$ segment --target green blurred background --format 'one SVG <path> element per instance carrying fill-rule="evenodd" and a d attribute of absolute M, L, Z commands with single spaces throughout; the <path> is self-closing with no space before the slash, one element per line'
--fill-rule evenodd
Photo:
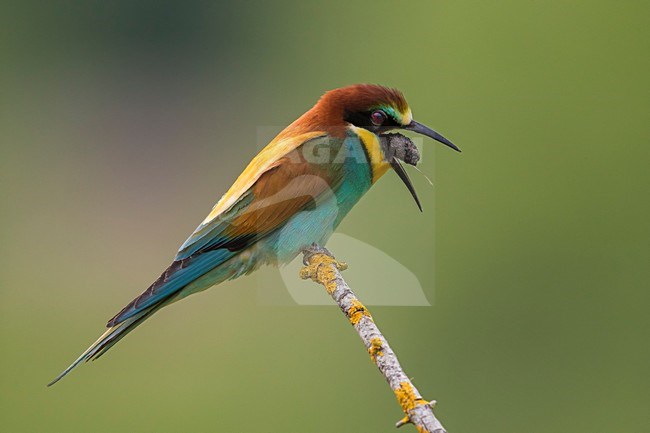
<path fill-rule="evenodd" d="M 244 278 L 196 296 L 159 313 L 98 362 L 84 366 L 53 389 L 44 385 L 101 333 L 105 321 L 157 277 L 182 242 L 256 152 L 260 127 L 280 129 L 310 107 L 325 90 L 357 82 L 381 83 L 402 89 L 420 122 L 434 126 L 464 149 L 461 155 L 429 142 L 422 170 L 434 177 L 435 189 L 414 175 L 426 212 L 419 214 L 396 176 L 386 176 L 350 214 L 339 230 L 377 247 L 406 265 L 418 276 L 434 307 L 375 307 L 372 313 L 425 397 L 440 401 L 436 412 L 450 432 L 650 432 L 649 329 L 650 233 L 649 176 L 650 108 L 650 4 L 646 1 L 474 1 L 277 3 L 273 2 L 49 1 L 4 1 L 0 5 L 0 190 L 2 194 L 0 300 L 0 428 L 6 432 L 315 432 L 392 431 L 401 411 L 352 330 L 335 307 L 275 306 L 258 301 L 259 277 Z M 408 222 L 403 230 L 386 230 L 397 221 Z M 304 290 L 322 290 L 307 282 Z"/>

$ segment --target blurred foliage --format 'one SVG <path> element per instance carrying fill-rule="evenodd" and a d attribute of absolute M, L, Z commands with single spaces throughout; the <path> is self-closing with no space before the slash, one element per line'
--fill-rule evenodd
<path fill-rule="evenodd" d="M 650 8 L 647 1 L 556 1 L 299 2 L 3 1 L 0 5 L 0 190 L 3 196 L 0 289 L 0 420 L 6 432 L 61 432 L 356 431 L 389 431 L 400 416 L 398 406 L 352 330 L 334 307 L 272 306 L 259 301 L 258 288 L 280 284 L 279 276 L 269 271 L 224 285 L 163 310 L 98 362 L 80 369 L 51 390 L 44 385 L 100 334 L 104 322 L 159 275 L 181 243 L 260 147 L 260 130 L 279 130 L 308 108 L 324 90 L 357 82 L 381 83 L 402 89 L 419 121 L 435 127 L 464 149 L 460 155 L 426 141 L 422 170 L 434 177 L 435 189 L 414 175 L 426 211 L 419 215 L 396 176 L 383 179 L 348 217 L 339 230 L 382 249 L 418 274 L 433 308 L 374 307 L 373 315 L 425 397 L 440 400 L 437 413 L 451 432 L 648 432 L 650 259 L 649 138 Z"/>

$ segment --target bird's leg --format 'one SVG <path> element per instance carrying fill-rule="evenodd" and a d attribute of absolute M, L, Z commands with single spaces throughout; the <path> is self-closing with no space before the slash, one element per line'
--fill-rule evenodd
<path fill-rule="evenodd" d="M 313 256 L 317 254 L 322 254 L 327 256 L 333 259 L 333 255 L 324 247 L 322 247 L 315 243 L 313 243 L 307 247 L 302 250 L 303 255 L 303 263 L 306 267 L 309 263 L 309 259 Z"/>
<path fill-rule="evenodd" d="M 332 284 L 333 276 L 329 265 L 333 264 L 337 270 L 342 271 L 347 269 L 348 265 L 344 262 L 337 261 L 331 253 L 325 248 L 314 243 L 303 249 L 303 264 L 305 265 L 300 271 L 300 277 L 303 279 L 311 279 L 322 284 L 327 288 L 331 285 L 332 288 L 336 286 Z"/>

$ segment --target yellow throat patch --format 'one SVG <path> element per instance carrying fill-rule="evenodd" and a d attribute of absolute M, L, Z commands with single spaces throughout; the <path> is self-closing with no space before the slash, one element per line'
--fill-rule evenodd
<path fill-rule="evenodd" d="M 372 182 L 373 184 L 382 176 L 386 173 L 390 166 L 384 159 L 384 157 L 378 137 L 373 133 L 363 128 L 351 126 L 351 130 L 359 137 L 367 153 L 372 170 Z"/>

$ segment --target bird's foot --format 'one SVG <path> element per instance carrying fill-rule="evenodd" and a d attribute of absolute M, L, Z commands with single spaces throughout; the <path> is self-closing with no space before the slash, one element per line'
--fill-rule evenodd
<path fill-rule="evenodd" d="M 337 270 L 342 271 L 347 269 L 348 265 L 344 262 L 337 261 L 333 255 L 325 248 L 314 243 L 310 246 L 303 249 L 303 264 L 305 265 L 300 272 L 300 277 L 303 279 L 311 279 L 325 285 L 330 280 L 335 277 L 329 265 L 333 265 Z M 329 268 L 328 277 L 327 277 L 318 271 L 322 269 L 324 270 Z"/>
<path fill-rule="evenodd" d="M 306 266 L 310 264 L 309 260 L 316 254 L 322 254 L 334 259 L 334 256 L 324 247 L 322 247 L 315 243 L 313 243 L 307 247 L 302 250 L 303 256 L 303 264 Z"/>

